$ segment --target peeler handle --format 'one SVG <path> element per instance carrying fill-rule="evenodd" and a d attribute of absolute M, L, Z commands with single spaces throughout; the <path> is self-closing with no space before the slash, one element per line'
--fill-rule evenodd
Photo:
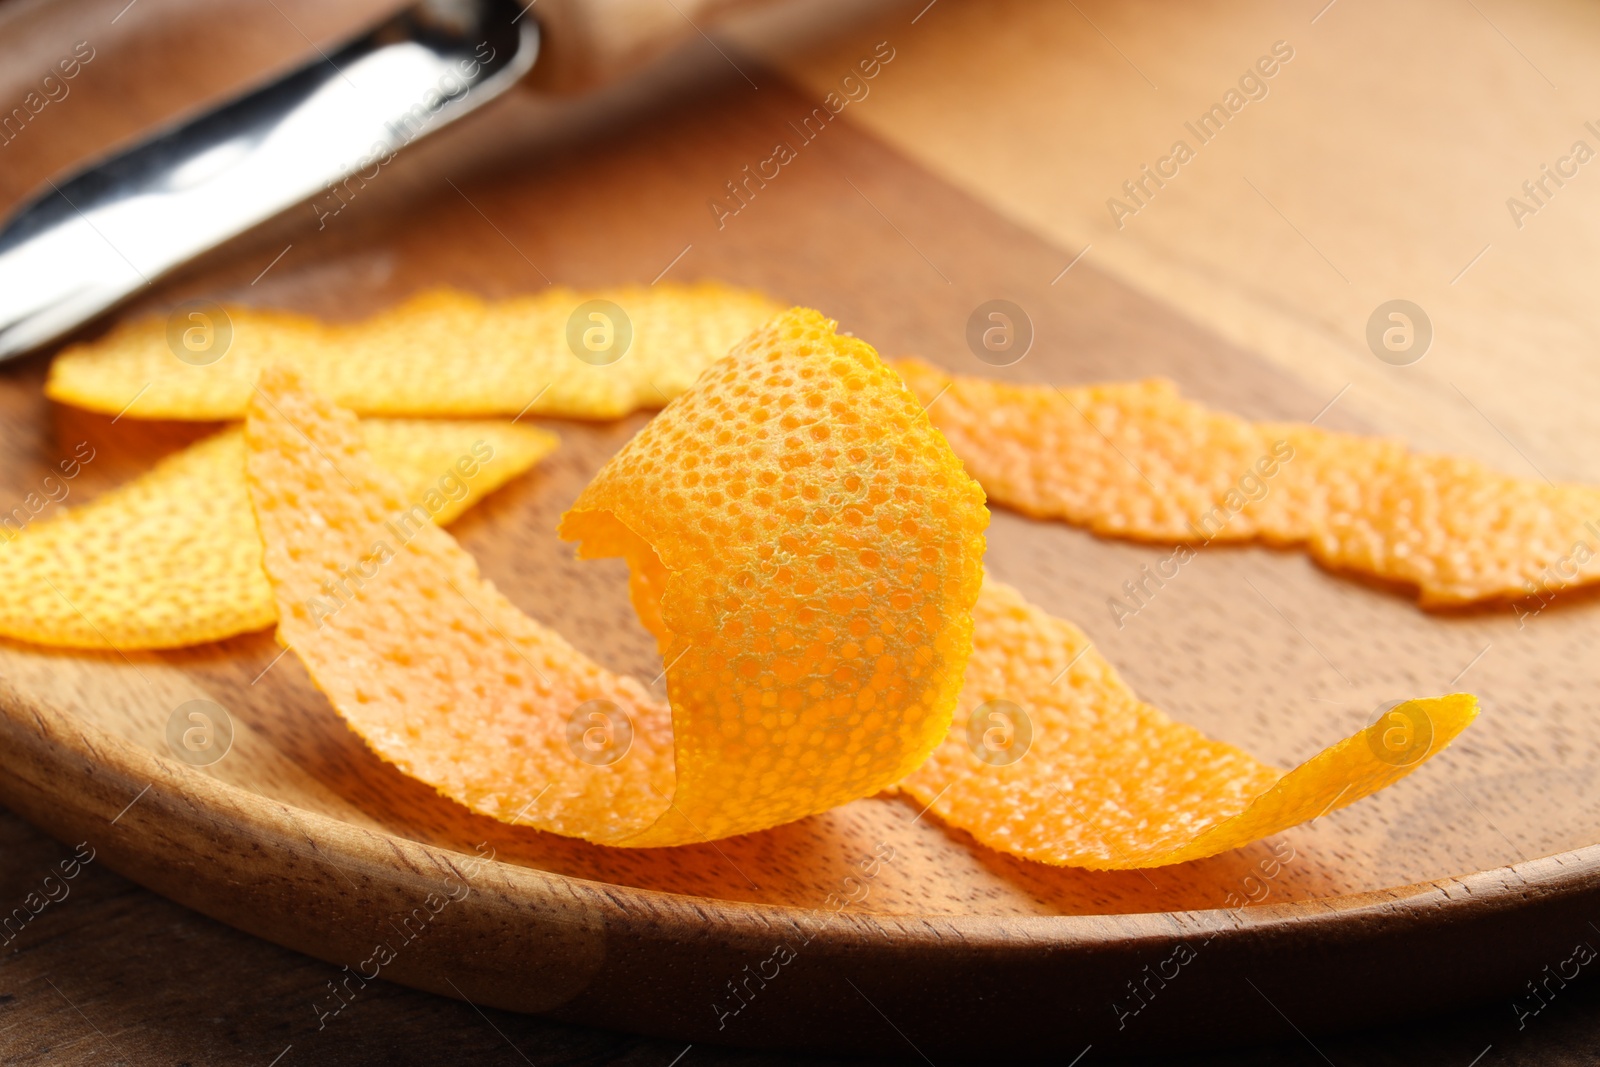
<path fill-rule="evenodd" d="M 684 40 L 706 33 L 714 21 L 739 9 L 757 6 L 765 0 L 536 0 L 527 8 L 545 32 L 544 50 L 529 82 L 537 88 L 558 92 L 582 91 L 623 77 Z"/>

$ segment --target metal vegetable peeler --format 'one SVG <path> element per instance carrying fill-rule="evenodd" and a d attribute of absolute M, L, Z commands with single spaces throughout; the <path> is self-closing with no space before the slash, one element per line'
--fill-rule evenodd
<path fill-rule="evenodd" d="M 699 30 L 698 19 L 738 5 L 737 0 L 424 0 L 313 62 L 180 125 L 161 130 L 130 149 L 47 185 L 0 228 L 0 361 L 59 338 L 194 257 L 295 205 L 372 174 L 399 150 L 499 96 L 539 64 L 539 83 L 557 91 L 581 89 L 612 79 Z"/>

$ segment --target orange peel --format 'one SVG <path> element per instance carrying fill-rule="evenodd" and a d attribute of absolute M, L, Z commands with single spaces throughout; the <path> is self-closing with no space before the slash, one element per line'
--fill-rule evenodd
<path fill-rule="evenodd" d="M 39 644 L 90 649 L 161 649 L 199 644 L 271 626 L 277 616 L 261 559 L 261 542 L 244 481 L 244 447 L 240 428 L 233 426 L 179 451 L 136 479 L 81 506 L 0 537 L 0 635 Z M 553 450 L 557 439 L 545 431 L 500 421 L 376 420 L 361 422 L 360 433 L 375 462 L 398 478 L 402 493 L 439 523 L 447 522 Z"/>
<path fill-rule="evenodd" d="M 1448 744 L 1477 714 L 1470 695 L 1411 701 L 1285 774 L 1140 702 L 1079 630 L 982 577 L 983 498 L 911 395 L 871 351 L 813 311 L 784 313 L 715 365 L 605 466 L 561 522 L 584 558 L 621 557 L 629 564 L 633 604 L 663 652 L 670 704 L 590 660 L 500 595 L 451 536 L 432 525 L 398 526 L 406 502 L 393 480 L 369 460 L 352 415 L 311 391 L 296 371 L 274 367 L 264 375 L 246 427 L 247 477 L 280 621 L 279 632 L 341 715 L 379 757 L 477 813 L 613 846 L 657 846 L 699 842 L 778 825 L 896 785 L 984 844 L 1040 862 L 1102 869 L 1158 866 L 1216 854 L 1315 818 L 1394 783 Z M 318 600 L 326 583 L 357 568 L 363 578 L 334 612 Z"/>
<path fill-rule="evenodd" d="M 1168 543 L 1261 542 L 1281 546 L 1302 545 L 1322 564 L 1414 587 L 1426 607 L 1545 595 L 1600 580 L 1600 487 L 1547 484 L 1504 475 L 1470 459 L 1412 453 L 1401 441 L 1327 431 L 1309 424 L 1256 423 L 1185 400 L 1171 382 L 1160 380 L 1068 387 L 1011 384 L 950 374 L 915 360 L 895 365 L 990 498 L 1033 517 L 1061 519 L 1102 535 Z"/>
<path fill-rule="evenodd" d="M 207 420 L 243 418 L 261 369 L 271 362 L 297 367 L 321 393 L 364 415 L 477 416 L 535 414 L 599 419 L 619 417 L 635 409 L 660 407 L 689 386 L 701 370 L 782 308 L 761 293 L 708 283 L 581 291 L 558 287 L 533 295 L 491 301 L 453 290 L 432 290 L 359 322 L 331 323 L 287 312 L 237 307 L 213 310 L 196 319 L 197 338 L 222 350 L 178 357 L 186 333 L 165 317 L 128 322 L 99 340 L 69 347 L 56 357 L 46 383 L 46 395 L 64 403 L 130 418 Z M 620 307 L 623 316 L 605 310 L 597 301 Z"/>
<path fill-rule="evenodd" d="M 1388 710 L 1376 723 L 1317 754 L 1286 774 L 1268 766 L 1236 747 L 1207 737 L 1139 699 L 1078 628 L 1027 603 L 1015 589 L 988 579 L 974 611 L 975 644 L 951 732 L 936 752 L 901 787 L 940 818 L 991 847 L 1048 864 L 1100 869 L 1145 868 L 1203 858 L 1261 839 L 1357 801 L 1399 780 L 1448 745 L 1476 716 L 1476 700 L 1465 694 L 1410 701 Z"/>
<path fill-rule="evenodd" d="M 904 386 L 865 343 L 841 335 L 818 313 L 795 308 L 747 338 L 613 457 L 563 519 L 562 536 L 579 541 L 582 557 L 621 556 L 630 564 L 634 604 L 663 647 L 670 707 L 594 663 L 508 602 L 446 533 L 428 525 L 401 540 L 389 524 L 403 502 L 394 484 L 365 457 L 351 415 L 315 395 L 292 369 L 268 369 L 246 425 L 248 479 L 280 619 L 279 632 L 345 719 L 379 756 L 476 812 L 611 845 L 650 846 L 697 842 L 771 827 L 875 793 L 905 777 L 946 737 L 970 649 L 987 514 L 979 491 Z M 322 582 L 360 560 L 375 573 L 335 614 L 310 607 Z M 610 751 L 625 733 L 626 754 L 616 760 L 583 758 L 591 729 L 601 732 L 593 751 Z"/>

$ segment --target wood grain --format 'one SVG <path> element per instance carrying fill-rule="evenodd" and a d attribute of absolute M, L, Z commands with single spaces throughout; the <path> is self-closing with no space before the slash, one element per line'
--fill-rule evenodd
<path fill-rule="evenodd" d="M 1518 228 L 1506 203 L 1581 138 L 1597 149 L 1594 102 L 1600 87 L 1600 10 L 1579 0 L 1502 3 L 1221 0 L 1174 5 L 1157 0 L 1082 0 L 1075 5 L 1009 0 L 941 0 L 918 19 L 927 0 L 840 4 L 826 17 L 788 13 L 784 32 L 752 33 L 741 39 L 816 94 L 835 87 L 864 48 L 887 38 L 902 54 L 852 117 L 930 171 L 1074 254 L 1092 244 L 1084 260 L 1331 394 L 1350 383 L 1341 403 L 1424 447 L 1466 453 L 1524 476 L 1600 480 L 1590 414 L 1600 395 L 1593 354 L 1600 331 L 1600 306 L 1591 297 L 1591 252 L 1600 236 L 1600 184 L 1585 165 Z M 1412 367 L 1386 366 L 1368 351 L 1364 326 L 1377 304 L 1400 296 L 1421 304 L 1437 330 L 1432 352 Z M 1280 39 L 1296 53 L 1219 135 L 1203 146 L 1185 129 Z M 1106 203 L 1183 137 L 1197 156 L 1118 228 Z"/>
<path fill-rule="evenodd" d="M 261 1067 L 281 1055 L 280 1067 L 296 1064 L 377 1067 L 467 1062 L 488 1067 L 617 1063 L 647 1067 L 790 1067 L 839 1063 L 836 1059 L 694 1045 L 575 1026 L 420 993 L 380 980 L 322 1028 L 312 1007 L 327 997 L 327 982 L 342 977 L 339 968 L 251 937 L 157 896 L 92 863 L 70 885 L 69 895 L 37 916 L 5 949 L 0 970 L 0 1048 L 9 1067 L 94 1067 L 106 1063 L 186 1063 L 222 1067 Z M 1575 983 L 1520 1032 L 1504 1004 L 1350 1036 L 1317 1036 L 1314 1046 L 1297 1035 L 1267 1045 L 1213 1054 L 1193 1053 L 1137 1062 L 1186 1067 L 1325 1067 L 1326 1062 L 1382 1067 L 1429 1063 L 1468 1064 L 1489 1045 L 1495 1050 L 1487 1062 L 1556 1067 L 1587 1065 L 1600 1033 L 1600 985 Z M 0 813 L 0 901 L 19 901 L 75 853 L 9 814 Z M 1091 1051 L 1081 1064 L 1101 1063 Z"/>
<path fill-rule="evenodd" d="M 625 852 L 497 826 L 454 807 L 375 760 L 336 720 L 295 663 L 265 633 L 170 655 L 85 656 L 0 647 L 0 798 L 65 841 L 92 840 L 107 866 L 223 921 L 326 960 L 353 965 L 482 846 L 497 856 L 382 976 L 484 1004 L 692 1040 L 905 1053 L 898 1026 L 919 1045 L 967 1054 L 1054 1050 L 1079 1041 L 1105 1049 L 1238 1040 L 1375 1021 L 1512 991 L 1568 951 L 1595 910 L 1600 818 L 1589 787 L 1596 762 L 1592 599 L 1549 610 L 1521 631 L 1507 611 L 1425 616 L 1399 595 L 1325 574 L 1294 553 L 1210 548 L 1125 629 L 1114 626 L 1104 600 L 1162 550 L 1096 540 L 1080 532 L 997 512 L 989 565 L 1050 610 L 1080 622 L 1146 698 L 1268 760 L 1287 765 L 1359 726 L 1382 699 L 1470 686 L 1487 708 L 1471 735 L 1413 779 L 1371 801 L 1284 836 L 1295 858 L 1264 880 L 1267 845 L 1149 874 L 1058 871 L 991 853 L 897 800 L 869 799 L 780 830 L 695 848 Z M 1065 382 L 1164 373 L 1200 399 L 1255 417 L 1310 418 L 1329 398 L 1082 263 L 1053 283 L 1074 252 L 1043 243 L 839 120 L 720 226 L 708 204 L 818 103 L 749 61 L 760 90 L 729 69 L 691 62 L 555 114 L 547 101 L 514 97 L 400 159 L 386 181 L 320 233 L 291 218 L 188 269 L 132 308 L 157 311 L 193 294 L 351 317 L 438 283 L 500 296 L 555 282 L 581 285 L 715 276 L 820 307 L 884 350 L 979 370 L 963 339 L 967 314 L 993 296 L 1023 305 L 1039 339 L 1012 376 Z M 502 590 L 606 665 L 651 680 L 661 666 L 627 605 L 620 566 L 575 562 L 553 535 L 554 518 L 641 420 L 602 425 L 556 424 L 564 449 L 537 472 L 477 507 L 454 530 Z M 20 497 L 77 440 L 94 441 L 99 457 L 72 491 L 88 496 L 192 438 L 201 429 L 111 420 L 45 404 L 38 358 L 3 372 L 0 500 Z M 197 695 L 223 703 L 237 727 L 233 752 L 203 772 L 165 758 L 164 727 L 174 708 Z M 1204 946 L 1197 960 L 1125 1029 L 1113 1004 L 1181 939 Z M 787 939 L 807 942 L 773 987 L 729 1019 L 727 987 Z M 833 919 L 820 908 L 879 841 L 896 848 L 865 901 Z M 1263 885 L 1261 906 L 1219 911 L 1230 891 Z M 1326 422 L 1362 429 L 1336 406 Z"/>

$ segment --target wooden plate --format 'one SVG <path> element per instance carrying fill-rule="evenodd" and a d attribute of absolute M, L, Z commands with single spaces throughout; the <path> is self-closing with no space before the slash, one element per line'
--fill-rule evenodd
<path fill-rule="evenodd" d="M 992 853 L 901 800 L 872 798 L 778 830 L 694 848 L 618 851 L 498 825 L 457 808 L 373 758 L 266 632 L 171 654 L 77 655 L 9 644 L 0 647 L 0 799 L 66 842 L 89 841 L 106 864 L 186 905 L 294 949 L 383 978 L 484 1004 L 695 1041 L 943 1055 L 1189 1046 L 1369 1023 L 1517 990 L 1588 934 L 1600 897 L 1596 768 L 1596 601 L 1578 598 L 1520 625 L 1509 608 L 1425 615 L 1403 593 L 1325 573 L 1294 552 L 1208 547 L 1119 628 L 1107 603 L 1169 550 L 1107 541 L 996 511 L 988 565 L 1049 610 L 1080 622 L 1146 698 L 1276 764 L 1290 765 L 1365 723 L 1382 700 L 1474 689 L 1486 711 L 1464 740 L 1393 790 L 1282 837 L 1206 861 L 1141 873 L 1062 871 Z M 1063 382 L 1166 374 L 1199 399 L 1252 416 L 1309 419 L 1330 401 L 1081 263 L 995 215 L 839 119 L 809 144 L 792 127 L 814 104 L 759 70 L 759 93 L 730 73 L 593 101 L 567 113 L 523 97 L 406 156 L 321 232 L 297 220 L 225 250 L 153 292 L 137 312 L 198 295 L 353 317 L 443 282 L 498 296 L 557 282 L 586 285 L 716 276 L 823 309 L 882 350 L 982 372 L 963 339 L 969 313 L 992 297 L 1021 304 L 1037 332 L 1030 355 L 1000 375 Z M 661 663 L 627 605 L 620 563 L 578 564 L 552 531 L 558 514 L 644 417 L 608 424 L 557 423 L 561 452 L 460 519 L 453 530 L 511 599 L 609 667 L 656 679 Z M 97 449 L 67 502 L 85 500 L 211 428 L 106 419 L 44 402 L 38 357 L 0 374 L 0 503 L 20 502 L 79 440 Z M 176 707 L 198 697 L 224 705 L 236 729 L 231 753 L 206 769 L 173 760 L 164 735 Z M 708 205 L 784 139 L 798 155 L 720 226 Z M 1404 432 L 1352 423 L 1335 404 L 1324 424 Z"/>

